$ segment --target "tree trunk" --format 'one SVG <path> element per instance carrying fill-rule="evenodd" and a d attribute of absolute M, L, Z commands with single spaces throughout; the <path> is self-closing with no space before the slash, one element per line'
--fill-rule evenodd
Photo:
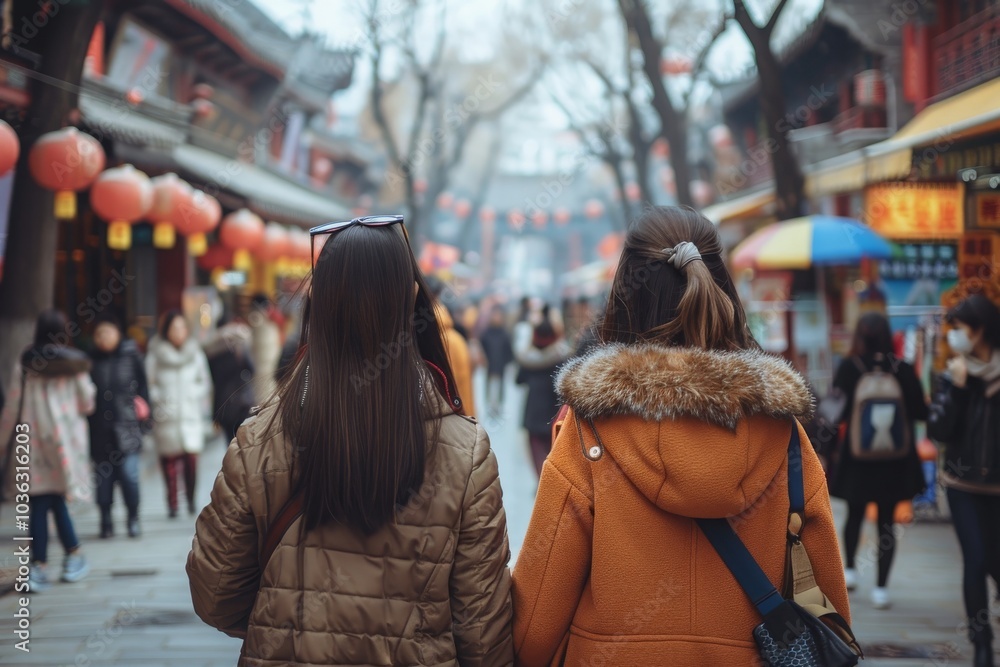
<path fill-rule="evenodd" d="M 64 126 L 69 112 L 77 106 L 84 59 L 94 29 L 103 9 L 103 0 L 92 0 L 88 3 L 48 3 L 57 11 L 24 46 L 41 56 L 40 74 L 65 82 L 66 86 L 56 86 L 33 79 L 30 83 L 31 103 L 24 122 L 18 130 L 21 144 L 21 154 L 16 170 L 6 246 L 3 279 L 0 283 L 0 382 L 8 389 L 14 362 L 21 351 L 31 340 L 37 315 L 53 305 L 56 256 L 59 228 L 53 212 L 53 193 L 36 184 L 28 170 L 28 156 L 31 147 L 40 136 Z M 23 25 L 22 17 L 32 24 L 32 16 L 40 12 L 40 5 L 32 0 L 16 2 L 13 13 L 15 32 Z"/>
<path fill-rule="evenodd" d="M 686 109 L 676 109 L 666 90 L 660 69 L 663 48 L 653 33 L 648 13 L 643 0 L 619 0 L 619 5 L 623 16 L 630 30 L 635 36 L 643 57 L 643 70 L 651 86 L 652 92 L 652 104 L 660 120 L 660 135 L 669 142 L 671 164 L 674 170 L 678 204 L 684 206 L 693 206 L 693 201 L 690 192 L 690 173 L 687 161 L 687 136 Z"/>
<path fill-rule="evenodd" d="M 804 215 L 805 211 L 804 180 L 797 157 L 793 152 L 788 137 L 789 124 L 785 117 L 785 100 L 781 76 L 781 68 L 772 50 L 768 47 L 763 51 L 757 51 L 756 58 L 760 87 L 760 102 L 770 138 L 775 144 L 767 150 L 771 155 L 776 190 L 775 213 L 778 220 L 785 220 Z"/>

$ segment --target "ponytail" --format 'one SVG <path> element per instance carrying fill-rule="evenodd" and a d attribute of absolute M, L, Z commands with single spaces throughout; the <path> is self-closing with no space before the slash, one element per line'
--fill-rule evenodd
<path fill-rule="evenodd" d="M 729 347 L 726 343 L 732 336 L 736 323 L 736 314 L 733 302 L 714 280 L 706 264 L 700 258 L 686 265 L 681 271 L 685 274 L 686 284 L 677 309 L 676 317 L 656 329 L 670 340 L 683 340 L 687 345 L 707 349 L 716 349 Z"/>
<path fill-rule="evenodd" d="M 601 342 L 626 344 L 647 343 L 730 351 L 759 348 L 748 327 L 745 313 L 731 277 L 722 259 L 723 250 L 716 226 L 692 209 L 677 207 L 651 207 L 632 223 L 629 229 L 600 331 Z"/>

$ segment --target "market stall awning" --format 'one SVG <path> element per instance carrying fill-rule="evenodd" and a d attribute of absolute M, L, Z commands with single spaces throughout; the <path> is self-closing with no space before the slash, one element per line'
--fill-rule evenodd
<path fill-rule="evenodd" d="M 701 211 L 702 215 L 709 220 L 717 224 L 731 220 L 772 213 L 775 196 L 773 188 L 768 189 L 744 195 L 740 197 L 708 206 Z"/>
<path fill-rule="evenodd" d="M 834 216 L 812 215 L 767 225 L 751 235 L 735 248 L 730 257 L 730 263 L 735 270 L 749 268 L 782 270 L 805 269 L 819 265 L 847 265 L 857 263 L 863 258 L 884 259 L 893 256 L 893 245 L 858 220 Z"/>
<path fill-rule="evenodd" d="M 173 149 L 173 158 L 180 167 L 205 182 L 214 184 L 221 189 L 233 191 L 246 199 L 249 207 L 265 217 L 286 223 L 305 226 L 338 219 L 346 219 L 352 217 L 348 208 L 335 201 L 257 165 L 242 162 L 205 149 L 190 145 L 180 145 Z"/>
<path fill-rule="evenodd" d="M 913 148 L 929 146 L 934 150 L 944 150 L 956 139 L 1000 129 L 1000 79 L 996 79 L 931 105 L 918 114 L 890 139 L 826 161 L 806 170 L 806 193 L 812 197 L 860 189 L 868 184 L 906 177 L 911 171 Z"/>

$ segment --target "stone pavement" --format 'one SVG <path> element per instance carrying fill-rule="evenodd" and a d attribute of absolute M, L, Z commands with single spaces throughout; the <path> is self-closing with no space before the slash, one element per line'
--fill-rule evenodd
<path fill-rule="evenodd" d="M 143 538 L 133 541 L 123 535 L 122 506 L 116 506 L 119 536 L 107 541 L 97 540 L 98 518 L 94 506 L 73 507 L 74 519 L 92 567 L 90 577 L 76 584 L 56 584 L 49 591 L 31 595 L 31 654 L 13 649 L 15 593 L 0 597 L 0 664 L 147 667 L 186 667 L 234 665 L 241 643 L 202 624 L 192 611 L 184 564 L 191 540 L 194 518 L 184 515 L 174 520 L 167 519 L 162 484 L 155 460 L 147 450 L 143 482 Z M 852 597 L 854 627 L 872 657 L 861 664 L 883 667 L 933 667 L 970 664 L 969 651 L 961 629 L 960 556 L 950 524 L 923 523 L 904 528 L 890 589 L 895 603 L 890 611 L 875 611 L 867 598 L 876 576 L 870 548 L 875 536 L 869 525 L 861 552 L 862 586 Z M 499 419 L 483 417 L 499 461 L 505 496 L 512 553 L 515 559 L 526 531 L 537 483 L 520 423 L 523 392 L 509 381 L 505 410 Z M 205 504 L 224 450 L 222 441 L 210 442 L 201 460 L 198 500 Z M 13 566 L 13 511 L 9 504 L 0 508 L 0 568 Z M 485 411 L 482 377 L 477 378 L 477 404 Z M 900 652 L 923 653 L 923 657 L 903 659 L 885 657 Z M 62 551 L 55 541 L 52 562 L 58 567 Z M 844 508 L 835 505 L 841 520 Z"/>

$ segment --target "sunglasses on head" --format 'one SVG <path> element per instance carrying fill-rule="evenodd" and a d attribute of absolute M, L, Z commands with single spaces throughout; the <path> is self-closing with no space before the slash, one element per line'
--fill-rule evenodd
<path fill-rule="evenodd" d="M 331 235 L 350 227 L 358 225 L 370 227 L 383 227 L 397 224 L 401 225 L 404 237 L 408 241 L 408 235 L 403 224 L 405 218 L 401 215 L 374 215 L 355 218 L 351 220 L 326 223 L 314 227 L 309 230 L 311 245 L 311 252 L 313 267 L 315 269 L 315 255 L 314 240 L 316 236 L 326 234 Z"/>

